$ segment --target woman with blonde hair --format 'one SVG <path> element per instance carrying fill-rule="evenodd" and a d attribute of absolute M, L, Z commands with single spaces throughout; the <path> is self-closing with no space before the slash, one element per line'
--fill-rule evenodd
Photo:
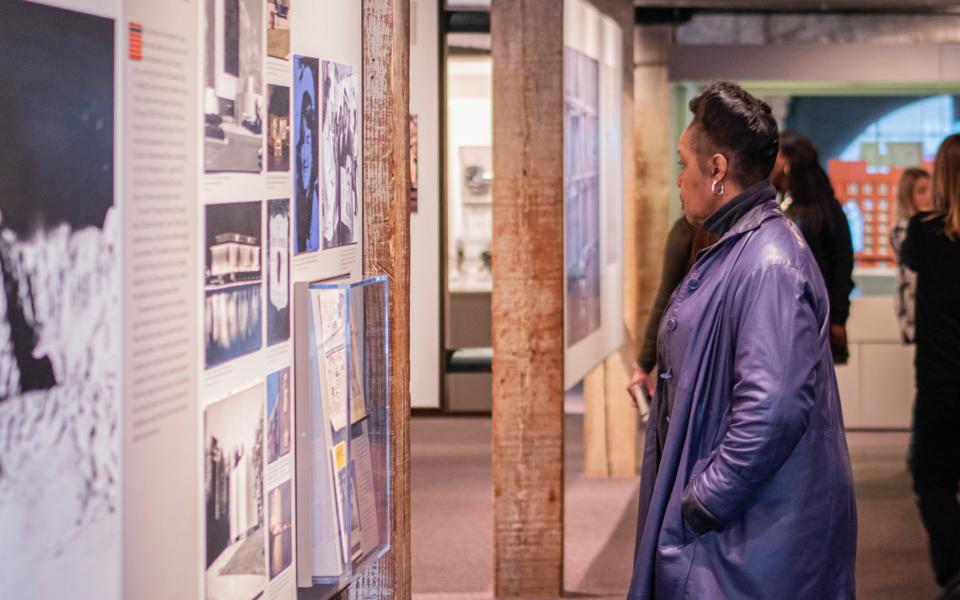
<path fill-rule="evenodd" d="M 890 239 L 898 262 L 898 284 L 896 300 L 896 307 L 903 343 L 913 344 L 915 333 L 915 315 L 916 273 L 902 262 L 901 251 L 903 242 L 906 237 L 909 220 L 919 212 L 930 212 L 933 208 L 930 174 L 925 169 L 915 167 L 904 170 L 900 178 L 897 189 L 897 220 L 891 232 Z"/>
<path fill-rule="evenodd" d="M 911 218 L 902 250 L 902 261 L 917 273 L 916 314 L 916 396 L 910 454 L 910 465 L 921 518 L 928 533 L 930 552 L 937 583 L 944 588 L 943 599 L 960 599 L 960 503 L 957 496 L 960 485 L 960 346 L 960 135 L 955 134 L 945 139 L 936 155 L 932 188 L 937 209 L 931 213 L 918 213 Z"/>

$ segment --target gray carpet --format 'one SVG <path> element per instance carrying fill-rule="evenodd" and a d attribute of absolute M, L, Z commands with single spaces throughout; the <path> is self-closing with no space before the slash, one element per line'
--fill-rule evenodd
<path fill-rule="evenodd" d="M 490 598 L 492 588 L 492 505 L 489 418 L 449 418 L 423 417 L 412 420 L 412 501 L 413 591 L 418 600 Z M 907 435 L 902 433 L 854 433 L 848 435 L 856 480 L 860 528 L 857 565 L 858 597 L 871 600 L 931 600 L 937 596 L 926 554 L 925 537 L 917 515 L 904 462 Z M 628 587 L 635 532 L 638 479 L 594 480 L 582 476 L 582 418 L 570 414 L 566 423 L 565 588 L 567 597 L 623 598 Z"/>

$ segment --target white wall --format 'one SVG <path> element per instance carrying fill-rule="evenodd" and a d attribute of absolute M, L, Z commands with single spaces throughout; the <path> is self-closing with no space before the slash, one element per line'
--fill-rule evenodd
<path fill-rule="evenodd" d="M 473 57 L 460 57 L 449 59 L 447 67 L 447 92 L 448 96 L 447 115 L 447 197 L 448 243 L 447 254 L 450 268 L 455 264 L 455 244 L 464 234 L 462 167 L 459 148 L 473 146 L 492 147 L 492 61 L 490 56 Z M 451 292 L 481 289 L 490 290 L 490 280 L 459 280 L 452 278 L 450 282 Z"/>
<path fill-rule="evenodd" d="M 439 78 L 438 3 L 434 0 L 411 0 L 410 97 L 410 111 L 418 116 L 419 171 L 418 178 L 418 212 L 411 215 L 411 295 L 410 332 L 411 406 L 421 408 L 435 408 L 440 406 L 440 324 L 442 316 L 440 304 L 440 273 L 439 120 Z"/>

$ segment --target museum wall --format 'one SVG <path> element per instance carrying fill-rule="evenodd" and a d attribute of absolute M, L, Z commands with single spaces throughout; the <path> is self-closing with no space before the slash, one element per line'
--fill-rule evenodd
<path fill-rule="evenodd" d="M 415 408 L 440 408 L 441 325 L 442 321 L 440 257 L 441 238 L 440 155 L 440 99 L 438 21 L 438 2 L 431 0 L 414 0 L 410 3 L 411 19 L 410 42 L 410 112 L 416 119 L 416 145 L 417 201 L 410 218 L 411 256 L 411 289 L 416 290 L 417 301 L 411 304 L 411 330 L 417 332 L 410 339 L 411 405 Z"/>
<path fill-rule="evenodd" d="M 364 139 L 362 3 L 330 0 L 187 0 L 170 4 L 141 0 L 15 1 L 4 3 L 0 32 L 6 54 L 0 69 L 0 129 L 12 143 L 0 151 L 0 273 L 3 281 L 0 368 L 0 595 L 19 598 L 272 598 L 321 597 L 343 585 L 386 551 L 390 537 L 387 278 L 374 279 L 364 286 Z"/>

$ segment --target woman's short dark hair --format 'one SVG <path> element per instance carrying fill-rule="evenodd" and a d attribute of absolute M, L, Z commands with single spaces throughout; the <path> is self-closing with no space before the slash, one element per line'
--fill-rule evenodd
<path fill-rule="evenodd" d="M 691 126 L 695 126 L 694 147 L 698 154 L 718 152 L 733 155 L 731 178 L 745 188 L 769 177 L 777 157 L 779 141 L 778 128 L 769 105 L 745 91 L 741 86 L 731 82 L 714 82 L 689 102 L 689 108 L 693 115 Z"/>

